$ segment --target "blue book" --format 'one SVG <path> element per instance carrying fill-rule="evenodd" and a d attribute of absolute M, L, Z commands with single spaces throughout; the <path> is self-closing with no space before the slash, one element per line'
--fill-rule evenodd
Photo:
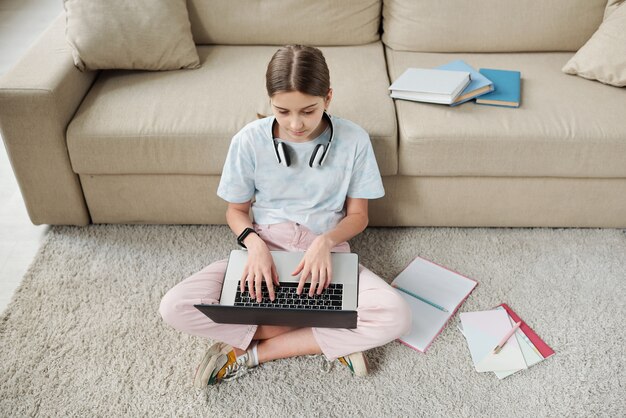
<path fill-rule="evenodd" d="M 471 82 L 451 104 L 451 107 L 468 101 L 479 96 L 486 94 L 494 90 L 493 82 L 471 66 L 462 60 L 456 60 L 435 68 L 437 69 L 449 70 L 456 71 L 465 71 L 470 73 Z"/>
<path fill-rule="evenodd" d="M 477 104 L 511 107 L 517 108 L 520 104 L 520 95 L 521 73 L 518 71 L 491 69 L 480 69 L 480 73 L 492 80 L 495 86 L 495 90 L 488 94 L 482 96 L 476 99 Z"/>

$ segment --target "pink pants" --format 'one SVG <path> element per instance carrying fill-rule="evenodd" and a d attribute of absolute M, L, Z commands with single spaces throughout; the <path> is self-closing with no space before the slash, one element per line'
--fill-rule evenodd
<path fill-rule="evenodd" d="M 312 328 L 313 335 L 325 356 L 330 360 L 353 353 L 384 345 L 409 331 L 411 324 L 411 313 L 405 302 L 389 284 L 364 267 L 360 265 L 358 305 L 357 311 L 358 317 L 356 329 L 329 328 Z M 215 323 L 195 308 L 194 304 L 211 304 L 218 303 L 226 267 L 226 259 L 211 264 L 199 272 L 184 280 L 168 291 L 161 301 L 160 313 L 164 321 L 176 329 L 190 334 L 224 342 L 241 349 L 247 349 L 257 329 L 257 325 L 221 324 Z M 255 229 L 271 250 L 305 251 L 317 236 L 305 227 L 295 223 L 287 222 L 273 225 L 254 225 Z M 333 252 L 350 252 L 349 244 L 345 242 L 333 248 Z"/>

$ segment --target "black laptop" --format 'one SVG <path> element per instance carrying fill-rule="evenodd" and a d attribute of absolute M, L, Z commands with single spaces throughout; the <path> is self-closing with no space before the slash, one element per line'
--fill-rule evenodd
<path fill-rule="evenodd" d="M 275 298 L 272 303 L 267 288 L 263 284 L 263 299 L 260 303 L 254 298 L 250 298 L 247 287 L 244 293 L 240 293 L 240 281 L 248 254 L 246 250 L 233 250 L 229 258 L 219 304 L 199 304 L 193 305 L 216 323 L 272 325 L 307 327 L 356 328 L 357 318 L 358 278 L 359 270 L 358 255 L 353 253 L 332 253 L 332 281 L 328 288 L 323 291 L 321 295 L 308 296 L 310 285 L 308 280 L 300 296 L 296 292 L 300 276 L 291 276 L 303 257 L 304 252 L 271 251 L 273 257 L 280 283 L 279 287 L 274 286 Z"/>

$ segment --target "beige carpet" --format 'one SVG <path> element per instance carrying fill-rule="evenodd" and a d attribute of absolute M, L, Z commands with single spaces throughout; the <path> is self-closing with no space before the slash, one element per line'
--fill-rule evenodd
<path fill-rule="evenodd" d="M 425 356 L 396 342 L 367 352 L 374 370 L 368 378 L 354 379 L 344 367 L 335 366 L 330 373 L 319 372 L 319 359 L 300 358 L 271 362 L 240 379 L 198 392 L 191 387 L 192 371 L 210 342 L 180 334 L 162 323 L 158 313 L 160 298 L 171 286 L 234 248 L 232 234 L 222 226 L 92 226 L 83 228 L 53 227 L 0 323 L 0 417 L 41 416 L 325 416 L 623 416 L 625 412 L 626 364 L 626 234 L 619 230 L 484 229 L 370 229 L 352 242 L 363 263 L 389 281 L 417 254 L 474 278 L 480 283 L 460 310 L 484 310 L 502 302 L 509 303 L 557 352 L 555 356 L 532 368 L 500 381 L 492 374 L 474 372 L 464 338 L 451 322 Z"/>

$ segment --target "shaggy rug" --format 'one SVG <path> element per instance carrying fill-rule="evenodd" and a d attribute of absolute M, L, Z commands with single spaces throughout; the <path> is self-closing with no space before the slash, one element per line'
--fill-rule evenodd
<path fill-rule="evenodd" d="M 475 372 L 465 340 L 456 326 L 457 313 L 425 355 L 396 342 L 366 352 L 372 367 L 370 376 L 355 379 L 344 366 L 337 365 L 328 373 L 320 371 L 320 359 L 305 357 L 269 362 L 237 380 L 201 390 L 192 389 L 192 373 L 210 342 L 179 333 L 162 322 L 158 312 L 161 297 L 175 284 L 235 248 L 233 236 L 226 226 L 102 226 L 52 228 L 0 322 L 0 416 L 294 416 L 623 416 L 626 412 L 626 328 L 626 234 L 622 230 L 552 229 L 371 228 L 351 242 L 362 263 L 390 282 L 416 254 L 477 280 L 479 284 L 459 311 L 485 310 L 505 301 L 556 351 L 556 355 L 524 371 L 499 381 L 492 373 Z"/>

